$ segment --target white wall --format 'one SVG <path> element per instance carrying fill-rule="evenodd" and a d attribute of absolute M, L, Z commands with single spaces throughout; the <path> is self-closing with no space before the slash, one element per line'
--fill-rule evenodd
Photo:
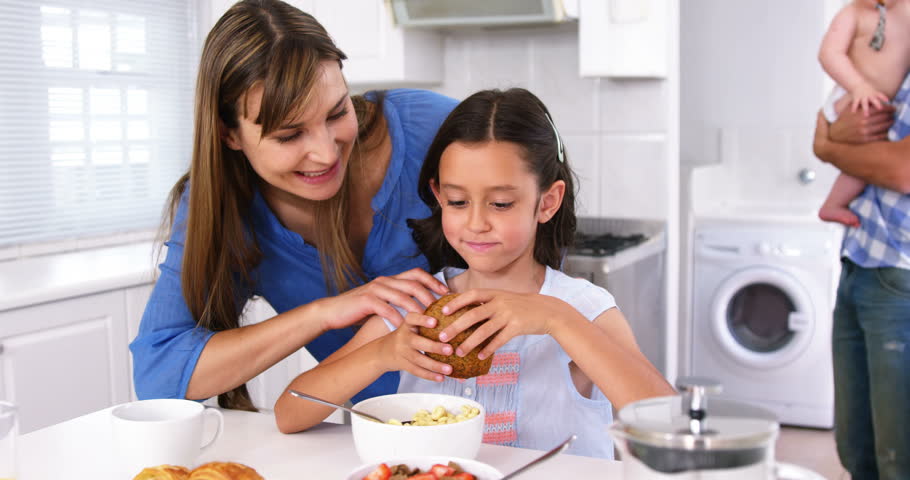
<path fill-rule="evenodd" d="M 681 7 L 680 65 L 681 163 L 687 167 L 723 162 L 736 169 L 733 192 L 744 203 L 813 204 L 822 200 L 836 172 L 816 159 L 810 150 L 816 115 L 831 85 L 817 61 L 818 48 L 830 14 L 841 4 L 840 0 L 797 2 L 790 0 L 763 0 L 759 2 L 731 2 L 727 0 L 686 0 Z M 806 187 L 797 182 L 797 174 L 802 167 L 818 170 L 821 180 Z"/>
<path fill-rule="evenodd" d="M 538 95 L 550 110 L 566 142 L 570 162 L 580 178 L 579 215 L 659 220 L 667 223 L 667 250 L 662 269 L 664 313 L 659 330 L 665 333 L 664 354 L 651 360 L 657 362 L 667 359 L 667 365 L 658 365 L 672 382 L 676 376 L 679 275 L 679 175 L 678 148 L 679 144 L 678 1 L 667 1 L 670 12 L 670 28 L 666 40 L 670 47 L 667 79 L 637 79 L 583 78 L 579 76 L 578 28 L 576 24 L 518 28 L 456 30 L 446 32 L 444 40 L 444 83 L 432 89 L 459 99 L 481 89 L 521 86 Z M 634 302 L 641 298 L 660 301 L 661 293 L 650 288 L 637 292 L 632 288 L 634 298 L 617 300 Z M 655 339 L 639 339 L 650 343 Z"/>
<path fill-rule="evenodd" d="M 568 25 L 502 29 L 476 29 L 447 32 L 444 42 L 444 83 L 434 90 L 461 99 L 478 90 L 492 88 L 524 87 L 538 95 L 552 112 L 557 125 L 565 139 L 570 161 L 584 185 L 580 192 L 580 215 L 633 218 L 666 219 L 668 212 L 670 173 L 666 167 L 666 154 L 669 111 L 668 82 L 664 80 L 612 80 L 604 78 L 580 78 L 578 64 L 578 33 L 576 23 Z"/>
<path fill-rule="evenodd" d="M 833 14 L 844 4 L 846 0 L 817 0 L 806 2 L 785 0 L 737 1 L 721 0 L 685 0 L 680 3 L 680 149 L 681 175 L 680 204 L 682 215 L 680 300 L 681 338 L 688 338 L 686 326 L 691 306 L 691 264 L 690 245 L 692 226 L 691 169 L 718 163 L 725 179 L 706 191 L 697 192 L 699 210 L 722 206 L 752 212 L 743 216 L 774 212 L 813 215 L 824 198 L 837 172 L 834 168 L 820 162 L 812 154 L 812 138 L 817 112 L 832 85 L 818 63 L 817 54 L 821 39 Z M 797 180 L 800 169 L 813 169 L 818 176 L 815 182 L 805 186 Z M 685 345 L 681 345 L 681 366 L 688 363 Z"/>

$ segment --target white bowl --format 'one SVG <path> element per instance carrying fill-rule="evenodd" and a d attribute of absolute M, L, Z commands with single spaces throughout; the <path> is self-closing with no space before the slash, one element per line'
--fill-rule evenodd
<path fill-rule="evenodd" d="M 391 467 L 397 465 L 404 464 L 411 468 L 419 468 L 424 471 L 436 464 L 440 464 L 447 465 L 449 461 L 455 462 L 466 472 L 475 476 L 477 480 L 498 480 L 502 478 L 503 474 L 495 468 L 487 464 L 475 460 L 462 458 L 456 458 L 444 456 L 421 456 L 413 457 L 391 458 L 383 462 L 375 462 L 360 466 L 348 475 L 347 480 L 362 480 L 381 463 L 385 463 Z"/>
<path fill-rule="evenodd" d="M 431 411 L 439 405 L 451 412 L 460 413 L 464 404 L 480 410 L 479 415 L 457 423 L 431 426 L 401 426 L 374 422 L 355 415 L 351 415 L 352 431 L 355 447 L 360 458 L 365 463 L 387 463 L 390 458 L 412 458 L 418 456 L 442 456 L 472 459 L 476 457 L 482 441 L 485 411 L 482 405 L 472 400 L 451 395 L 424 393 L 407 393 L 374 397 L 357 403 L 353 408 L 386 420 L 393 418 L 403 421 L 412 419 L 417 410 Z"/>

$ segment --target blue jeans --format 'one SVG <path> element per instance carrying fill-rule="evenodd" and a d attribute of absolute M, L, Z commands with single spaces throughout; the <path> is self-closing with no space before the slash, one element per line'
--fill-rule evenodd
<path fill-rule="evenodd" d="M 838 288 L 834 317 L 832 345 L 835 388 L 835 414 L 837 450 L 842 463 L 854 480 L 879 479 L 910 480 L 910 270 L 894 268 L 863 268 L 845 258 Z"/>

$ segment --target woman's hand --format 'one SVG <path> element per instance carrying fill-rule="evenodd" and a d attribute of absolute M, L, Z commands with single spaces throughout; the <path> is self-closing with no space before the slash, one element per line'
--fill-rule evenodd
<path fill-rule="evenodd" d="M 343 328 L 357 323 L 374 314 L 387 319 L 397 326 L 404 322 L 404 318 L 392 305 L 396 305 L 409 312 L 422 313 L 425 309 L 424 305 L 428 305 L 436 299 L 431 292 L 432 290 L 443 296 L 448 290 L 446 286 L 422 269 L 416 268 L 397 275 L 386 277 L 379 277 L 363 285 L 333 297 L 327 297 L 316 302 L 319 306 L 319 316 L 322 320 L 323 330 Z"/>
<path fill-rule="evenodd" d="M 429 352 L 444 355 L 452 355 L 452 345 L 431 340 L 419 335 L 417 331 L 419 326 L 424 326 L 432 328 L 436 325 L 436 319 L 422 314 L 409 313 L 406 317 L 404 322 L 397 330 L 375 340 L 378 344 L 379 350 L 379 361 L 387 371 L 398 371 L 402 370 L 424 379 L 437 382 L 443 381 L 444 376 L 452 373 L 452 367 L 447 364 L 434 360 L 421 352 Z"/>
<path fill-rule="evenodd" d="M 516 336 L 551 334 L 553 322 L 572 314 L 578 315 L 577 311 L 565 302 L 554 297 L 538 294 L 522 294 L 498 290 L 474 289 L 458 295 L 443 308 L 443 313 L 450 314 L 467 305 L 476 304 L 480 305 L 465 313 L 440 333 L 440 341 L 447 341 L 474 324 L 485 321 L 456 350 L 456 355 L 463 356 L 492 336 L 491 341 L 477 355 L 482 359 L 491 356 L 495 351 Z"/>

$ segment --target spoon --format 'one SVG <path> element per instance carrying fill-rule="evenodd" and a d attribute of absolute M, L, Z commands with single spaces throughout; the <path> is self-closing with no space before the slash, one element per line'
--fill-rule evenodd
<path fill-rule="evenodd" d="M 386 422 L 370 414 L 348 407 L 327 401 L 289 388 L 289 393 L 294 396 L 300 398 L 324 405 L 347 411 L 373 421 L 385 424 Z M 411 423 L 411 421 L 403 421 L 402 424 Z"/>
<path fill-rule="evenodd" d="M 544 454 L 512 472 L 500 478 L 500 480 L 504 480 L 511 479 L 531 468 L 555 456 L 563 451 L 576 439 L 576 435 L 572 435 L 559 445 Z"/>

